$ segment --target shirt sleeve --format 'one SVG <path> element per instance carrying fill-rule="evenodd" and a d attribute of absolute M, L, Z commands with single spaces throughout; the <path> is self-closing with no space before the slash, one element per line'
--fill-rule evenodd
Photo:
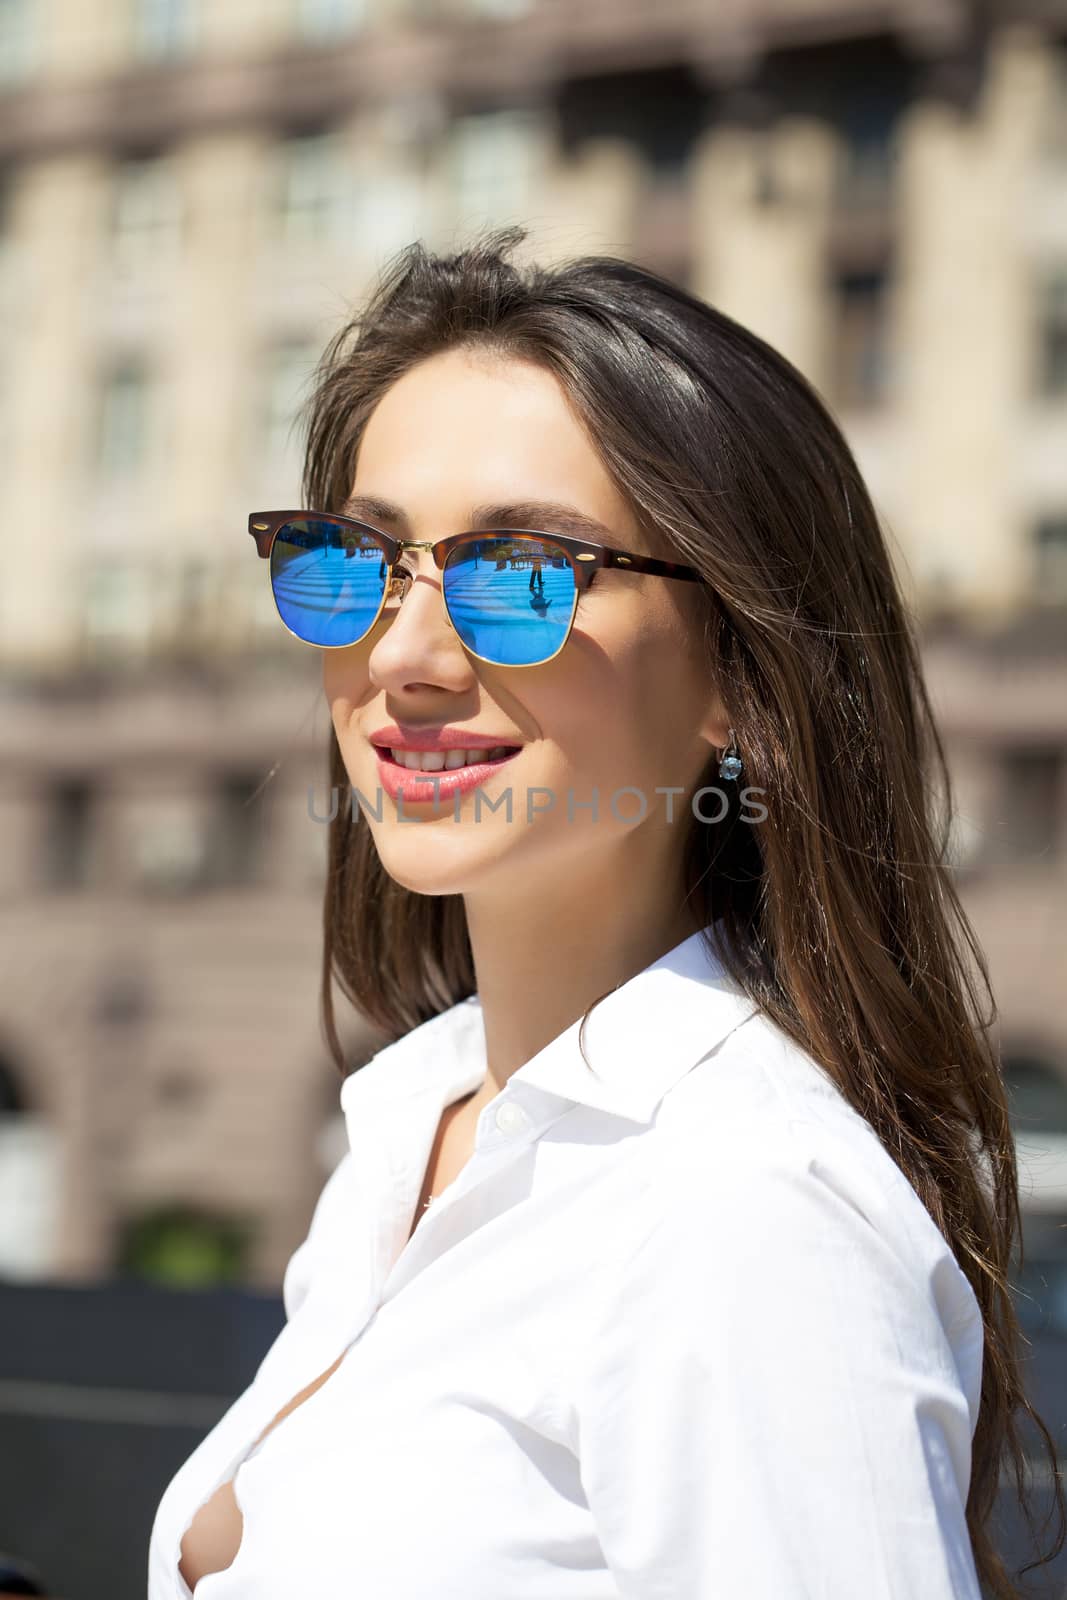
<path fill-rule="evenodd" d="M 881 1174 L 872 1181 L 870 1156 L 823 1126 L 793 1123 L 767 1136 L 708 1143 L 699 1158 L 658 1156 L 647 1200 L 652 1220 L 628 1258 L 604 1275 L 613 1285 L 598 1308 L 596 1343 L 577 1387 L 580 1475 L 600 1541 L 621 1596 L 642 1600 L 912 1600 L 981 1600 L 965 1516 L 981 1347 L 981 1315 L 973 1291 L 941 1236 L 900 1225 L 902 1196 Z"/>

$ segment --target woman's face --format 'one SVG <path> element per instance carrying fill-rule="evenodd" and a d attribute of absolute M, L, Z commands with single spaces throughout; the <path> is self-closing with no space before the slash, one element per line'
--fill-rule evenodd
<path fill-rule="evenodd" d="M 712 751 L 729 737 L 702 652 L 694 584 L 614 569 L 598 571 L 579 604 L 569 639 L 553 661 L 520 669 L 488 665 L 468 655 L 446 617 L 438 570 L 429 551 L 404 551 L 401 561 L 416 576 L 362 642 L 324 652 L 324 688 L 350 783 L 382 817 L 363 811 L 384 867 L 395 880 L 415 892 L 492 897 L 551 893 L 596 894 L 599 910 L 614 884 L 626 882 L 626 897 L 672 899 L 690 814 L 689 799 Z M 381 496 L 404 509 L 411 529 L 385 524 L 385 530 L 414 540 L 436 540 L 472 526 L 472 507 L 486 502 L 560 501 L 603 523 L 609 531 L 599 542 L 649 554 L 623 501 L 555 377 L 537 366 L 449 351 L 428 359 L 402 376 L 379 401 L 363 433 L 351 493 Z M 520 750 L 459 799 L 413 800 L 413 779 L 399 801 L 389 797 L 371 735 L 389 723 L 411 732 L 445 727 Z"/>

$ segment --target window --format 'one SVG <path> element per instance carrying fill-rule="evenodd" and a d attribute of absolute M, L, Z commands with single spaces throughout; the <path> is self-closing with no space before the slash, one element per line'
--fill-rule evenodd
<path fill-rule="evenodd" d="M 509 109 L 460 117 L 453 126 L 451 155 L 454 204 L 458 215 L 466 225 L 508 221 L 526 211 L 531 202 L 535 163 L 535 142 L 541 118 L 531 111 Z"/>
<path fill-rule="evenodd" d="M 886 397 L 889 379 L 887 276 L 885 270 L 847 271 L 836 273 L 832 286 L 834 306 L 833 346 L 830 363 L 832 391 L 836 404 L 846 407 L 865 407 L 878 404 Z"/>
<path fill-rule="evenodd" d="M 837 162 L 833 176 L 833 203 L 843 214 L 885 210 L 891 200 L 899 155 L 896 130 L 907 100 L 904 67 L 872 45 L 872 56 L 866 59 L 867 73 L 849 83 L 838 83 L 830 93 L 838 101 L 831 118 L 838 135 Z M 845 69 L 845 57 L 838 58 L 838 74 Z M 858 64 L 853 57 L 853 73 Z"/>
<path fill-rule="evenodd" d="M 984 832 L 972 816 L 957 809 L 951 815 L 946 857 L 949 865 L 955 872 L 964 872 L 981 860 L 985 842 Z"/>
<path fill-rule="evenodd" d="M 22 1114 L 25 1109 L 25 1103 L 16 1074 L 0 1056 L 0 1118 Z"/>
<path fill-rule="evenodd" d="M 152 376 L 146 365 L 137 359 L 119 364 L 102 379 L 98 414 L 97 469 L 100 478 L 106 481 L 122 480 L 138 474 L 147 464 L 151 443 L 152 410 L 154 397 Z"/>
<path fill-rule="evenodd" d="M 260 867 L 264 796 L 262 788 L 264 774 L 257 772 L 245 774 L 229 774 L 223 778 L 218 794 L 215 821 L 211 875 L 213 883 L 231 886 L 246 885 L 256 881 Z"/>
<path fill-rule="evenodd" d="M 1067 1075 L 1038 1055 L 1004 1053 L 1003 1072 L 1019 1168 L 1019 1198 L 1026 1212 L 1026 1251 L 1044 1235 L 1038 1253 L 1043 1253 L 1054 1239 L 1047 1226 L 1062 1217 L 1067 1203 Z M 1067 1313 L 1067 1277 L 1061 1274 L 1059 1289 L 1060 1313 Z M 1060 1232 L 1058 1253 L 1064 1263 L 1067 1237 Z"/>
<path fill-rule="evenodd" d="M 133 645 L 147 637 L 151 621 L 147 575 L 142 564 L 116 553 L 106 553 L 90 562 L 85 571 L 83 625 L 87 652 L 96 660 L 127 656 Z"/>
<path fill-rule="evenodd" d="M 204 879 L 207 855 L 204 827 L 196 810 L 179 800 L 170 803 L 158 800 L 151 815 L 140 820 L 133 839 L 134 869 L 138 882 L 145 891 L 169 894 L 189 892 L 201 887 Z"/>
<path fill-rule="evenodd" d="M 300 410 L 308 396 L 309 384 L 320 353 L 319 345 L 309 340 L 291 340 L 282 342 L 267 351 L 264 360 L 264 378 L 262 386 L 262 450 L 273 471 L 276 465 L 294 459 L 299 450 L 301 429 Z"/>
<path fill-rule="evenodd" d="M 174 577 L 176 597 L 176 645 L 180 653 L 200 656 L 205 642 L 217 637 L 218 605 L 222 580 L 219 561 L 190 558 L 182 561 Z"/>
<path fill-rule="evenodd" d="M 1067 161 L 1067 41 L 1050 41 L 1049 45 L 1053 70 L 1050 95 L 1045 107 L 1041 135 L 1041 157 L 1055 177 L 1062 177 L 1064 166 Z"/>
<path fill-rule="evenodd" d="M 113 262 L 119 272 L 154 271 L 162 259 L 174 252 L 180 233 L 180 200 L 178 187 L 170 159 L 166 156 L 127 159 L 115 171 L 112 223 Z"/>
<path fill-rule="evenodd" d="M 1017 1134 L 1037 1132 L 1067 1135 L 1067 1077 L 1045 1061 L 1029 1055 L 1004 1054 L 1003 1073 L 1009 1096 L 1011 1120 Z"/>
<path fill-rule="evenodd" d="M 55 1269 L 62 1183 L 61 1150 L 57 1133 L 44 1117 L 29 1109 L 21 1092 L 20 1077 L 4 1057 L 0 1055 L 0 1278 L 28 1280 L 47 1276 Z"/>
<path fill-rule="evenodd" d="M 93 1019 L 96 1024 L 113 1029 L 129 1029 L 144 1021 L 148 1010 L 148 995 L 143 975 L 129 967 L 109 965 L 99 982 L 93 1005 Z"/>
<path fill-rule="evenodd" d="M 1001 801 L 994 835 L 999 858 L 1012 862 L 1049 862 L 1056 856 L 1060 842 L 1064 761 L 1063 752 L 1058 746 L 1045 747 L 1035 746 L 1007 750 L 1003 755 Z"/>
<path fill-rule="evenodd" d="M 362 25 L 366 19 L 367 9 L 367 0 L 296 0 L 296 23 L 298 35 L 310 42 L 326 42 L 353 31 Z"/>
<path fill-rule="evenodd" d="M 1067 266 L 1061 266 L 1046 275 L 1038 287 L 1038 385 L 1040 394 L 1045 397 L 1067 397 Z"/>
<path fill-rule="evenodd" d="M 0 87 L 16 88 L 31 76 L 38 63 L 38 38 L 35 26 L 35 0 L 0 0 Z"/>
<path fill-rule="evenodd" d="M 48 797 L 49 812 L 45 830 L 45 852 L 43 876 L 48 886 L 59 889 L 80 888 L 88 883 L 92 843 L 92 794 L 88 781 L 80 778 L 71 778 L 58 783 Z"/>
<path fill-rule="evenodd" d="M 328 868 L 329 829 L 325 821 L 333 808 L 333 795 L 311 781 L 308 786 L 308 796 L 305 813 L 301 820 L 298 873 L 310 884 L 321 887 Z M 338 807 L 347 803 L 344 793 L 338 795 Z"/>
<path fill-rule="evenodd" d="M 525 15 L 531 10 L 534 0 L 465 0 L 464 8 L 470 16 L 495 20 L 513 20 Z"/>
<path fill-rule="evenodd" d="M 131 34 L 133 51 L 138 58 L 148 61 L 163 61 L 185 55 L 192 46 L 194 38 L 192 0 L 132 0 Z"/>
<path fill-rule="evenodd" d="M 14 450 L 12 442 L 12 431 L 14 423 L 14 385 L 12 367 L 13 363 L 9 360 L 0 360 L 0 471 L 4 470 L 8 463 L 14 461 Z"/>
<path fill-rule="evenodd" d="M 837 202 L 844 211 L 880 210 L 881 206 L 887 206 L 893 185 L 895 149 L 892 143 L 882 138 L 857 138 L 846 141 L 837 175 Z"/>
<path fill-rule="evenodd" d="M 13 315 L 19 288 L 16 271 L 16 256 L 17 240 L 13 217 L 17 176 L 14 162 L 0 162 L 0 318 Z M 0 93 L 4 86 L 0 83 Z"/>
<path fill-rule="evenodd" d="M 1034 527 L 1033 546 L 1033 591 L 1035 599 L 1044 602 L 1067 602 L 1067 511 L 1040 517 Z"/>
<path fill-rule="evenodd" d="M 426 231 L 427 218 L 426 195 L 423 183 L 415 169 L 416 155 L 412 161 L 368 170 L 361 174 L 359 182 L 361 200 L 359 232 L 360 252 L 369 259 L 379 260 L 389 256 Z"/>
<path fill-rule="evenodd" d="M 6 351 L 0 362 L 0 471 L 13 457 L 12 432 L 14 424 L 14 366 L 12 346 L 15 332 L 12 322 L 19 292 L 18 275 L 16 271 L 14 230 L 11 225 L 11 210 L 15 179 L 13 164 L 0 164 L 0 323 L 6 319 L 10 329 Z M 0 56 L 4 46 L 0 42 Z"/>
<path fill-rule="evenodd" d="M 353 175 L 338 133 L 334 129 L 294 135 L 282 141 L 277 151 L 276 196 L 278 231 L 286 243 L 341 241 L 353 224 L 352 207 Z"/>

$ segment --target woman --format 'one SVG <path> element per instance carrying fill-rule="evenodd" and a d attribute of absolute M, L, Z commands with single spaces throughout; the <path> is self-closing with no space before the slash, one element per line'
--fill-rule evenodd
<path fill-rule="evenodd" d="M 964 1597 L 1017 1595 L 986 1529 L 1003 1457 L 1018 1459 L 1018 1330 L 1005 1279 L 1018 1222 L 1014 1150 L 1002 1081 L 964 956 L 988 974 L 942 861 L 949 788 L 911 632 L 871 502 L 841 432 L 791 364 L 720 312 L 631 263 L 604 257 L 521 273 L 506 257 L 526 232 L 516 226 L 448 259 L 412 245 L 323 356 L 310 410 L 304 511 L 250 517 L 284 624 L 322 651 L 334 793 L 326 899 L 323 1007 L 333 1055 L 346 1071 L 331 1001 L 334 980 L 390 1041 L 340 1089 L 351 1147 L 329 1180 L 283 1283 L 288 1322 L 249 1387 L 175 1477 L 158 1511 L 150 1555 L 150 1600 L 353 1595 L 472 1600 Z M 535 609 L 498 554 L 518 543 L 542 557 L 551 606 Z M 360 540 L 355 560 L 335 560 L 337 526 Z M 944 811 L 927 805 L 930 777 L 940 777 Z"/>

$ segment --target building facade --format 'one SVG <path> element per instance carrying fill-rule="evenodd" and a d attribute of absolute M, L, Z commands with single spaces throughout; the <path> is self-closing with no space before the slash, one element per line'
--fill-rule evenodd
<path fill-rule="evenodd" d="M 825 394 L 859 458 L 924 633 L 927 669 L 958 787 L 954 862 L 995 980 L 1005 1061 L 1042 1133 L 1029 1204 L 1055 1205 L 1067 1121 L 1067 444 L 1067 4 L 804 0 L 695 5 L 674 0 L 231 0 L 6 0 L 0 9 L 0 457 L 12 527 L 0 590 L 0 1109 L 0 1271 L 89 1278 L 127 1258 L 150 1223 L 198 1210 L 242 1230 L 241 1273 L 275 1286 L 337 1150 L 336 1077 L 318 1035 L 317 1001 L 328 720 L 313 655 L 280 629 L 245 527 L 249 509 L 300 504 L 300 409 L 317 356 L 393 254 L 414 238 L 448 249 L 485 224 L 523 221 L 539 260 L 602 252 L 630 257 L 673 277 L 775 343 Z M 349 1016 L 353 1061 L 375 1040 Z"/>

